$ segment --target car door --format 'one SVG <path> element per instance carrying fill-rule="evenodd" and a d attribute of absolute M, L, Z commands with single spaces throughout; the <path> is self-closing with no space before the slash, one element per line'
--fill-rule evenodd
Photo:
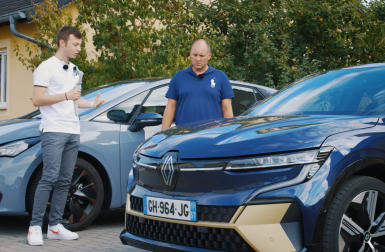
<path fill-rule="evenodd" d="M 168 84 L 153 89 L 151 93 L 146 100 L 140 110 L 140 114 L 143 113 L 154 112 L 159 114 L 163 116 L 165 108 L 167 104 L 168 100 L 165 96 L 166 93 L 168 89 Z M 146 139 L 152 136 L 156 133 L 160 131 L 162 127 L 162 125 L 157 125 L 159 126 L 149 126 L 144 128 L 145 139 Z M 174 122 L 171 126 L 171 127 L 175 126 Z"/>
<path fill-rule="evenodd" d="M 145 139 L 144 131 L 132 132 L 128 130 L 129 123 L 137 113 L 137 109 L 141 106 L 143 102 L 150 92 L 149 90 L 142 92 L 107 110 L 91 121 L 108 123 L 112 127 L 118 126 L 120 132 L 118 140 L 119 144 L 118 157 L 111 156 L 106 158 L 115 159 L 116 166 L 108 172 L 111 176 L 111 186 L 118 189 L 112 196 L 112 201 L 119 200 L 120 206 L 125 203 L 126 195 L 122 192 L 126 191 L 128 173 L 129 173 L 131 166 L 133 153 L 137 146 L 142 143 Z M 117 118 L 113 116 L 115 111 L 124 112 L 126 116 L 123 121 L 119 121 Z M 112 205 L 111 203 L 111 207 L 118 207 Z"/>

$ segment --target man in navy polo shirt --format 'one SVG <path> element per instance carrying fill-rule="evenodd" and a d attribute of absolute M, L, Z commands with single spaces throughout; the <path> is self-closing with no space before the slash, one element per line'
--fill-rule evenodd
<path fill-rule="evenodd" d="M 175 115 L 175 124 L 178 125 L 196 121 L 218 118 L 229 118 L 233 117 L 231 101 L 234 96 L 232 88 L 227 75 L 223 72 L 208 65 L 208 61 L 211 57 L 210 46 L 207 41 L 201 39 L 194 42 L 191 49 L 190 54 L 192 65 L 186 69 L 177 72 L 173 77 L 169 85 L 169 88 L 165 96 L 169 99 L 164 114 L 162 124 L 162 130 L 170 127 Z"/>

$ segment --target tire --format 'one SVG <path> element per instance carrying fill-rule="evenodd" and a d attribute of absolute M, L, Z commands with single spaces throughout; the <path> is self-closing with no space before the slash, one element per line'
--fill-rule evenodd
<path fill-rule="evenodd" d="M 83 229 L 92 223 L 99 213 L 103 204 L 104 196 L 104 187 L 100 176 L 94 167 L 86 161 L 78 157 L 75 167 L 64 211 L 62 224 L 69 230 L 75 231 Z M 31 179 L 28 188 L 26 201 L 27 209 L 31 217 L 35 192 L 42 175 L 42 168 L 38 168 Z M 51 193 L 44 218 L 44 226 L 48 225 L 48 218 L 52 193 Z"/>
<path fill-rule="evenodd" d="M 363 176 L 356 176 L 348 180 L 339 190 L 334 198 L 327 214 L 324 226 L 322 244 L 324 252 L 369 252 L 385 252 L 385 183 L 375 178 Z"/>

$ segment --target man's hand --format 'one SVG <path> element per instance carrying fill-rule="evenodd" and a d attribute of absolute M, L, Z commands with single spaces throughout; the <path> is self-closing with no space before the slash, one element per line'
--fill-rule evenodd
<path fill-rule="evenodd" d="M 66 93 L 68 100 L 78 100 L 80 98 L 81 94 L 81 90 L 77 89 L 72 89 Z"/>
<path fill-rule="evenodd" d="M 91 101 L 80 98 L 79 100 L 78 98 L 78 107 L 81 108 L 91 108 Z M 93 102 L 92 107 L 95 108 L 99 107 L 99 106 L 105 101 L 100 99 L 100 94 L 102 93 L 98 93 L 97 96 Z"/>
<path fill-rule="evenodd" d="M 100 93 L 101 95 L 100 91 L 94 101 L 93 106 L 95 108 L 99 107 L 99 106 L 105 101 L 100 99 Z"/>

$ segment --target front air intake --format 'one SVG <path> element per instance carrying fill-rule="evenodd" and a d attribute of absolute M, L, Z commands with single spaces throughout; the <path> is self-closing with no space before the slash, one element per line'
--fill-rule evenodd
<path fill-rule="evenodd" d="M 126 216 L 126 228 L 127 232 L 133 235 L 153 240 L 174 244 L 210 250 L 229 251 L 245 252 L 254 251 L 251 247 L 238 233 L 235 229 L 223 228 L 216 228 L 200 226 L 179 224 L 170 222 L 160 221 L 143 218 L 128 214 Z"/>

